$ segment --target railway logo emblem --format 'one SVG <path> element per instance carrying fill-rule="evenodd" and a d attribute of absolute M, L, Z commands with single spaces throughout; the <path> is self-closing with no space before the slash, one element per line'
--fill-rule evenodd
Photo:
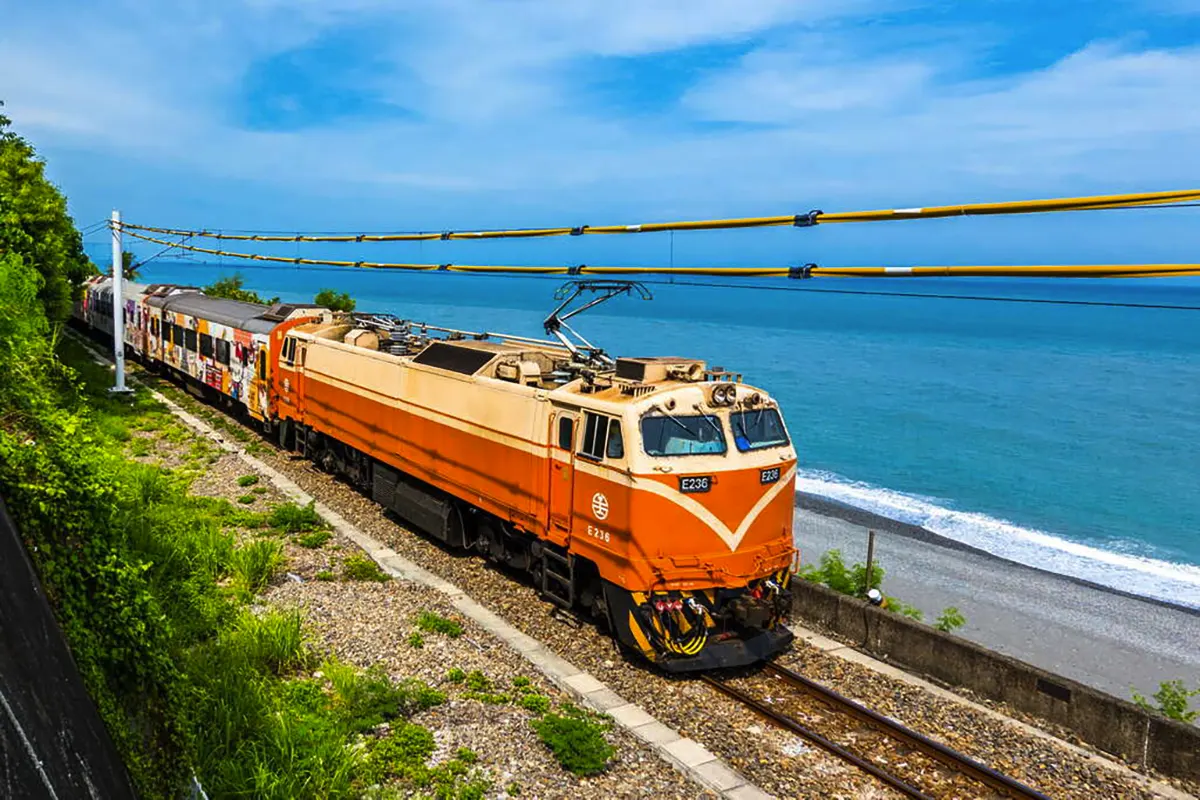
<path fill-rule="evenodd" d="M 597 492 L 592 496 L 591 506 L 594 516 L 599 520 L 603 520 L 607 518 L 609 511 L 609 502 L 605 495 L 601 492 Z"/>

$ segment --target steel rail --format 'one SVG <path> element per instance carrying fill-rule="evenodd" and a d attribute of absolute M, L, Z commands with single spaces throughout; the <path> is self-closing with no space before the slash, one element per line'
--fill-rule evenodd
<path fill-rule="evenodd" d="M 878 779 L 913 800 L 934 800 L 930 795 L 887 772 L 873 763 L 861 757 L 788 716 L 781 713 L 762 702 L 720 680 L 703 674 L 701 678 L 714 687 L 755 711 L 777 725 L 793 732 Z"/>
<path fill-rule="evenodd" d="M 765 664 L 765 670 L 778 676 L 790 685 L 798 688 L 839 711 L 848 715 L 959 773 L 980 782 L 1001 795 L 1023 799 L 1050 800 L 1047 796 L 981 763 L 856 702 L 798 673 L 773 663 Z"/>

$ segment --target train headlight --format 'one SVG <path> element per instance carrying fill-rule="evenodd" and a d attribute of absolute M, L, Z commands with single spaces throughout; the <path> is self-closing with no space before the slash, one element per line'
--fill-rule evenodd
<path fill-rule="evenodd" d="M 732 405 L 736 397 L 736 385 L 729 383 L 718 383 L 714 388 L 712 392 L 712 404 L 715 406 L 723 406 Z"/>

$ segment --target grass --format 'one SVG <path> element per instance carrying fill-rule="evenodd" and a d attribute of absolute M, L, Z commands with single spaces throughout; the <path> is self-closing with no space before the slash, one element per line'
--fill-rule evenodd
<path fill-rule="evenodd" d="M 322 570 L 315 574 L 316 580 L 326 582 L 334 581 L 336 577 L 332 571 L 328 570 Z"/>
<path fill-rule="evenodd" d="M 271 512 L 269 520 L 271 526 L 290 534 L 311 531 L 323 527 L 323 522 L 315 510 L 313 501 L 302 507 L 292 502 L 287 502 L 275 507 Z"/>
<path fill-rule="evenodd" d="M 389 580 L 389 576 L 381 570 L 375 562 L 366 556 L 358 555 L 351 555 L 345 559 L 342 565 L 342 580 L 347 581 L 368 581 L 385 582 Z"/>
<path fill-rule="evenodd" d="M 424 611 L 418 616 L 417 627 L 422 631 L 434 633 L 441 633 L 453 638 L 457 638 L 463 634 L 463 628 L 459 622 L 439 615 L 430 611 Z"/>
<path fill-rule="evenodd" d="M 282 568 L 284 563 L 282 547 L 278 542 L 271 539 L 258 539 L 247 543 L 235 550 L 231 559 L 231 566 L 236 586 L 246 594 L 253 595 L 262 591 Z"/>
<path fill-rule="evenodd" d="M 544 695 L 536 694 L 526 694 L 519 699 L 518 704 L 521 707 L 536 714 L 541 715 L 547 713 L 550 707 L 550 698 Z"/>
<path fill-rule="evenodd" d="M 411 648 L 419 649 L 424 647 L 424 640 L 422 636 L 419 632 L 412 632 L 407 639 L 407 643 Z"/>
<path fill-rule="evenodd" d="M 296 538 L 296 543 L 305 548 L 314 549 L 321 547 L 332 538 L 332 534 L 326 530 L 317 530 L 302 535 Z"/>
<path fill-rule="evenodd" d="M 257 499 L 255 495 L 250 494 L 246 494 L 239 497 L 238 502 L 242 504 L 247 505 L 254 503 Z"/>
<path fill-rule="evenodd" d="M 149 455 L 152 449 L 152 442 L 148 439 L 143 437 L 133 438 L 130 443 L 129 448 L 129 452 L 132 457 L 145 457 Z"/>
<path fill-rule="evenodd" d="M 407 679 L 397 684 L 392 682 L 386 673 L 378 665 L 364 672 L 332 660 L 323 666 L 322 671 L 329 680 L 333 690 L 332 706 L 337 717 L 348 730 L 362 732 L 376 727 L 385 722 L 402 716 L 406 717 L 444 703 L 447 697 L 418 679 Z"/>
<path fill-rule="evenodd" d="M 576 775 L 585 776 L 597 774 L 605 770 L 616 750 L 603 737 L 608 725 L 596 720 L 594 716 L 568 704 L 564 704 L 561 715 L 548 713 L 540 719 L 530 721 L 541 740 L 551 751 L 562 767 Z"/>
<path fill-rule="evenodd" d="M 466 677 L 466 673 L 461 669 L 456 667 L 449 670 L 446 675 L 446 680 L 453 683 L 462 683 Z"/>
<path fill-rule="evenodd" d="M 238 486 L 243 487 L 253 486 L 258 483 L 260 479 L 259 476 L 253 474 L 241 475 L 237 480 Z"/>

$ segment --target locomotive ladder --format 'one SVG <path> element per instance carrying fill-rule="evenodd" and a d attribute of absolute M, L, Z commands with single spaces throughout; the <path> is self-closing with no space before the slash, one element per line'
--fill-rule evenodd
<path fill-rule="evenodd" d="M 571 608 L 574 604 L 575 599 L 574 570 L 574 558 L 569 554 L 559 553 L 554 547 L 548 546 L 542 549 L 543 562 L 542 577 L 542 592 L 552 600 L 565 608 Z"/>

